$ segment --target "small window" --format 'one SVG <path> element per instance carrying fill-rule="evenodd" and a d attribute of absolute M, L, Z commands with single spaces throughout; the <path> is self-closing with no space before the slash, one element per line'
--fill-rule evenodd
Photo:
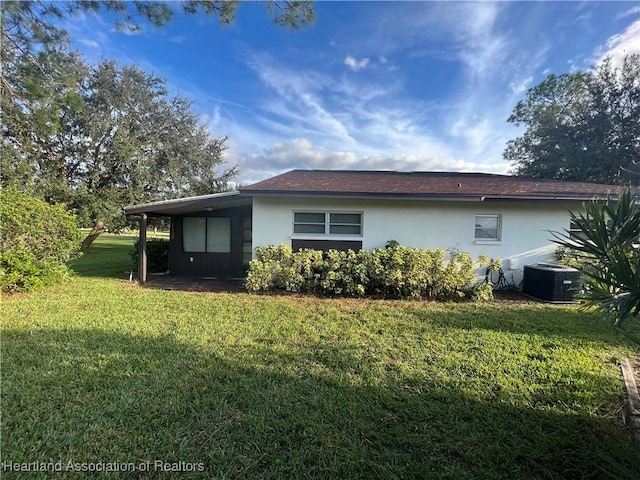
<path fill-rule="evenodd" d="M 321 212 L 294 212 L 294 222 L 293 233 L 298 234 L 321 235 L 338 235 L 362 236 L 362 213 Z"/>
<path fill-rule="evenodd" d="M 475 215 L 475 240 L 493 240 L 497 241 L 501 240 L 501 219 L 500 215 Z"/>
<path fill-rule="evenodd" d="M 582 240 L 588 240 L 588 238 L 580 227 L 575 221 L 571 220 L 569 230 L 569 236 L 571 239 Z M 584 219 L 583 217 L 582 221 L 585 226 L 590 229 L 595 228 L 594 219 Z M 606 222 L 606 227 L 609 231 L 613 227 L 611 219 L 607 219 Z"/>

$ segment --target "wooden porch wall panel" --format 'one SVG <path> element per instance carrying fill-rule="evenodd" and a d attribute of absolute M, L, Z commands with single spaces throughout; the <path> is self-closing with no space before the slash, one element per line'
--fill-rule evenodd
<path fill-rule="evenodd" d="M 350 249 L 357 252 L 362 249 L 362 241 L 351 241 L 325 240 L 308 240 L 292 239 L 291 246 L 294 251 L 301 249 L 310 249 L 319 250 L 326 252 L 331 249 L 342 251 L 346 251 Z"/>
<path fill-rule="evenodd" d="M 209 212 L 199 212 L 191 214 L 172 217 L 173 229 L 173 237 L 170 246 L 169 260 L 170 264 L 170 274 L 176 276 L 197 276 L 234 278 L 244 276 L 244 272 L 241 265 L 241 241 L 242 231 L 241 218 L 245 216 L 251 216 L 251 206 L 216 210 Z M 183 238 L 182 221 L 183 217 L 231 217 L 231 250 L 229 254 L 200 252 L 183 252 Z M 189 259 L 193 257 L 193 263 Z"/>

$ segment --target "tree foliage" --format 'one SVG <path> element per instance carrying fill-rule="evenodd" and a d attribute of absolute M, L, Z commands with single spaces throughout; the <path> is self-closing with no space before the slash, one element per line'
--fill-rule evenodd
<path fill-rule="evenodd" d="M 9 42 L 12 49 L 17 49 L 23 52 L 41 47 L 46 49 L 57 48 L 68 40 L 67 32 L 60 26 L 60 20 L 71 17 L 75 14 L 86 12 L 96 13 L 107 12 L 115 15 L 115 26 L 117 30 L 132 32 L 141 30 L 145 21 L 158 28 L 170 22 L 178 11 L 188 15 L 204 14 L 217 17 L 221 24 L 228 24 L 234 21 L 239 0 L 186 0 L 173 2 L 140 0 L 81 0 L 51 1 L 35 0 L 27 1 L 5 0 L 0 5 L 2 16 L 2 31 L 3 39 Z M 275 24 L 284 27 L 296 29 L 312 25 L 315 21 L 315 13 L 312 1 L 300 0 L 269 0 L 264 3 Z"/>
<path fill-rule="evenodd" d="M 82 225 L 89 226 L 101 221 L 111 228 L 122 226 L 121 208 L 127 204 L 228 190 L 228 182 L 237 173 L 235 168 L 218 171 L 223 162 L 226 138 L 213 138 L 193 111 L 191 102 L 180 95 L 170 95 L 164 79 L 133 66 L 120 67 L 112 61 L 105 61 L 96 67 L 88 67 L 76 55 L 59 53 L 54 57 L 78 78 L 75 87 L 52 96 L 42 95 L 28 87 L 24 98 L 3 99 L 6 109 L 2 119 L 2 184 L 14 183 L 35 188 L 44 199 L 51 203 L 65 203 L 76 212 Z M 15 73 L 18 84 L 31 82 L 29 63 Z"/>
<path fill-rule="evenodd" d="M 6 0 L 0 3 L 0 63 L 4 66 L 0 72 L 0 94 L 22 98 L 26 91 L 14 82 L 16 78 L 6 72 L 15 72 L 20 64 L 22 69 L 29 68 L 38 80 L 33 83 L 41 86 L 41 90 L 54 95 L 57 87 L 67 85 L 71 77 L 62 64 L 49 57 L 67 49 L 69 40 L 68 32 L 61 26 L 61 21 L 83 12 L 97 13 L 103 11 L 115 16 L 115 26 L 118 31 L 138 32 L 146 22 L 158 28 L 170 22 L 178 10 L 188 15 L 204 14 L 217 17 L 221 24 L 233 23 L 239 0 L 187 0 L 176 2 L 132 0 L 82 0 L 50 1 L 36 0 L 26 1 Z M 295 29 L 313 24 L 316 19 L 312 1 L 302 0 L 271 0 L 264 3 L 275 24 Z"/>
<path fill-rule="evenodd" d="M 67 273 L 66 263 L 77 250 L 79 237 L 78 226 L 74 217 L 68 213 L 62 205 L 53 206 L 20 191 L 14 186 L 0 190 L 0 288 L 6 292 L 15 292 L 28 291 L 60 281 Z"/>
<path fill-rule="evenodd" d="M 522 136 L 508 142 L 503 156 L 512 163 L 516 174 L 530 177 L 606 183 L 618 183 L 621 168 L 637 169 L 640 164 L 640 54 L 626 55 L 620 67 L 615 67 L 610 58 L 606 58 L 596 70 L 559 75 L 549 75 L 543 82 L 529 90 L 525 100 L 518 102 L 508 121 L 519 126 L 523 125 L 527 128 Z"/>
<path fill-rule="evenodd" d="M 571 213 L 571 221 L 579 231 L 577 235 L 567 233 L 554 233 L 556 243 L 588 258 L 588 262 L 581 262 L 581 267 L 586 281 L 587 289 L 584 297 L 586 307 L 599 311 L 603 316 L 612 318 L 615 326 L 628 334 L 633 335 L 628 327 L 631 322 L 637 321 L 640 309 L 640 208 L 630 190 L 626 190 L 617 201 L 609 199 L 605 202 L 594 201 L 584 205 L 585 213 Z M 640 337 L 634 336 L 639 343 Z"/>
<path fill-rule="evenodd" d="M 68 1 L 0 1 L 1 24 L 0 59 L 0 96 L 2 148 L 0 155 L 2 185 L 14 184 L 32 188 L 50 203 L 64 202 L 74 209 L 83 225 L 95 224 L 93 234 L 99 234 L 106 227 L 118 227 L 123 221 L 120 209 L 127 204 L 193 194 L 204 194 L 228 189 L 228 181 L 235 175 L 235 169 L 218 172 L 225 146 L 225 138 L 213 138 L 198 120 L 189 101 L 182 96 L 169 94 L 164 79 L 134 67 L 121 67 L 108 60 L 95 67 L 88 66 L 80 56 L 68 51 L 68 33 L 62 26 L 62 21 L 82 12 L 111 12 L 118 30 L 137 31 L 147 22 L 158 27 L 168 23 L 179 9 L 188 16 L 200 13 L 216 16 L 222 24 L 233 22 L 239 1 L 186 0 L 181 2 L 101 0 L 85 1 Z M 311 24 L 316 17 L 310 1 L 274 1 L 265 2 L 274 22 L 280 26 L 298 28 Z"/>

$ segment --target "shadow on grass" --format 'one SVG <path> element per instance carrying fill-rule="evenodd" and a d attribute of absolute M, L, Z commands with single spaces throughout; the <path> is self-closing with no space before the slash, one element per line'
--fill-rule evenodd
<path fill-rule="evenodd" d="M 551 343 L 554 337 L 573 340 L 577 342 L 595 342 L 615 346 L 623 346 L 638 350 L 640 346 L 621 333 L 615 332 L 609 320 L 599 319 L 598 315 L 584 311 L 577 306 L 572 307 L 531 302 L 519 305 L 506 302 L 496 301 L 488 303 L 470 303 L 458 306 L 456 314 L 448 315 L 422 307 L 412 309 L 413 313 L 426 322 L 437 327 L 447 329 L 474 330 L 479 329 L 533 336 L 547 337 Z M 640 337 L 640 326 L 633 328 Z"/>
<path fill-rule="evenodd" d="M 614 421 L 541 407 L 535 409 L 511 404 L 506 399 L 472 396 L 443 381 L 428 384 L 408 377 L 382 376 L 383 381 L 367 380 L 356 367 L 360 361 L 357 350 L 328 345 L 283 351 L 282 345 L 264 343 L 259 347 L 242 345 L 212 354 L 215 345 L 201 346 L 177 342 L 171 334 L 153 338 L 92 330 L 47 331 L 35 329 L 3 332 L 3 445 L 1 461 L 147 462 L 154 461 L 202 463 L 205 472 L 193 474 L 191 478 L 314 479 L 394 478 L 483 479 L 513 478 L 526 479 L 601 478 L 599 454 L 614 458 L 631 448 L 626 435 Z M 103 478 L 171 478 L 176 474 L 153 471 L 149 477 L 137 472 L 106 474 Z M 60 478 L 78 478 L 76 473 L 56 476 Z"/>

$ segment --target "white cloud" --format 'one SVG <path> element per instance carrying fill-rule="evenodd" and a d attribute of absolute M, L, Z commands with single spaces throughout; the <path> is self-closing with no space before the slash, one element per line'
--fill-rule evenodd
<path fill-rule="evenodd" d="M 636 20 L 627 27 L 624 31 L 609 38 L 604 47 L 597 47 L 596 52 L 597 63 L 601 62 L 605 56 L 611 57 L 613 66 L 621 66 L 624 55 L 635 53 L 640 53 L 640 20 Z"/>
<path fill-rule="evenodd" d="M 355 57 L 347 56 L 344 61 L 344 64 L 348 66 L 352 71 L 357 72 L 362 69 L 366 68 L 369 64 L 370 61 L 369 58 L 362 58 L 358 61 Z"/>
<path fill-rule="evenodd" d="M 617 16 L 618 19 L 637 14 L 640 14 L 640 6 L 635 6 L 628 10 L 624 12 L 623 12 Z"/>
<path fill-rule="evenodd" d="M 414 171 L 447 171 L 470 172 L 503 173 L 508 171 L 509 165 L 503 162 L 488 164 L 484 164 L 447 157 L 402 154 L 388 155 L 383 154 L 373 155 L 359 155 L 352 151 L 322 149 L 315 146 L 306 138 L 297 138 L 285 143 L 277 143 L 265 149 L 262 153 L 251 155 L 233 155 L 239 160 L 240 176 L 238 180 L 242 183 L 252 183 L 277 174 L 293 169 L 336 169 Z"/>
<path fill-rule="evenodd" d="M 499 70 L 495 66 L 503 63 L 509 43 L 506 35 L 498 31 L 496 24 L 500 14 L 506 6 L 498 2 L 405 2 L 402 7 L 394 8 L 393 19 L 389 19 L 388 9 L 381 9 L 377 18 L 370 21 L 378 26 L 378 30 L 370 34 L 364 42 L 356 43 L 351 48 L 370 53 L 388 57 L 399 52 L 412 56 L 427 56 L 441 60 L 461 62 L 467 67 L 470 77 L 475 78 L 490 75 Z"/>
<path fill-rule="evenodd" d="M 533 83 L 533 77 L 534 76 L 530 75 L 517 84 L 515 83 L 510 83 L 510 88 L 511 86 L 512 92 L 516 95 L 520 95 L 528 90 L 529 86 Z"/>
<path fill-rule="evenodd" d="M 97 41 L 85 38 L 81 38 L 77 41 L 87 47 L 94 49 L 98 49 L 102 47 L 101 46 Z"/>
<path fill-rule="evenodd" d="M 499 13 L 499 4 L 480 2 L 465 6 L 469 10 L 461 16 L 469 15 L 468 19 L 460 23 L 460 27 L 453 29 L 461 45 L 459 56 L 467 65 L 474 76 L 483 76 L 495 72 L 496 66 L 502 63 L 507 45 L 506 39 L 495 31 L 495 23 Z"/>
<path fill-rule="evenodd" d="M 227 134 L 239 143 L 230 146 L 227 158 L 239 163 L 242 182 L 255 181 L 292 168 L 354 168 L 408 170 L 446 170 L 506 172 L 509 166 L 502 162 L 502 153 L 506 140 L 514 135 L 515 127 L 504 122 L 514 104 L 507 98 L 497 105 L 483 97 L 485 92 L 480 89 L 458 101 L 434 100 L 429 102 L 403 95 L 404 85 L 399 77 L 375 76 L 360 77 L 328 75 L 317 71 L 293 68 L 267 54 L 248 55 L 248 64 L 257 74 L 266 89 L 257 102 L 248 98 L 246 103 L 252 108 L 242 108 L 210 98 L 211 106 L 206 118 L 214 135 Z M 476 115 L 475 111 L 483 111 L 482 118 Z"/>

